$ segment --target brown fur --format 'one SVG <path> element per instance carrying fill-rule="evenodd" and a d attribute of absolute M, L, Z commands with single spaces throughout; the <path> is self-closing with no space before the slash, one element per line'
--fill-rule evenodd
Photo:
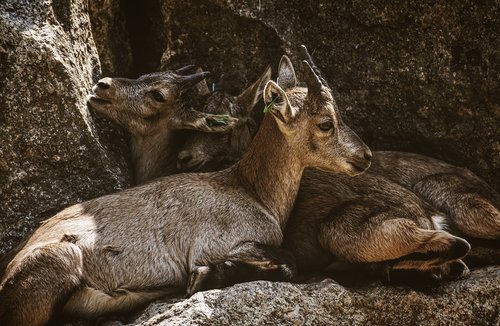
<path fill-rule="evenodd" d="M 49 219 L 38 228 L 8 265 L 0 285 L 0 324 L 7 322 L 18 325 L 38 325 L 46 323 L 59 306 L 63 306 L 67 313 L 91 319 L 102 315 L 131 309 L 161 295 L 186 286 L 191 272 L 196 272 L 199 267 L 228 260 L 260 267 L 263 279 L 277 271 L 285 279 L 294 276 L 294 265 L 287 266 L 290 256 L 276 248 L 282 244 L 282 230 L 292 209 L 293 200 L 297 194 L 303 169 L 310 166 L 355 175 L 361 171 L 347 162 L 365 157 L 369 150 L 360 140 L 347 144 L 339 142 L 343 135 L 340 129 L 319 132 L 318 122 L 338 120 L 329 90 L 320 84 L 320 92 L 303 93 L 303 102 L 293 107 L 287 99 L 287 91 L 269 81 L 264 91 L 264 98 L 269 101 L 273 93 L 280 99 L 266 116 L 249 150 L 239 163 L 223 171 L 200 174 L 180 174 L 158 179 L 147 184 L 69 207 Z M 284 56 L 280 65 L 280 72 L 291 67 L 290 60 Z M 319 147 L 313 153 L 308 149 L 307 142 L 312 137 Z M 319 101 L 306 101 L 315 96 L 322 97 Z M 368 162 L 360 161 L 356 163 L 368 167 Z"/>
<path fill-rule="evenodd" d="M 131 135 L 131 147 L 136 183 L 140 184 L 157 177 L 173 174 L 176 170 L 176 157 L 178 149 L 182 142 L 176 131 L 184 129 L 199 130 L 206 132 L 225 132 L 236 123 L 237 119 L 228 117 L 225 124 L 214 125 L 211 121 L 220 120 L 220 116 L 196 111 L 191 108 L 183 106 L 180 101 L 182 94 L 188 89 L 203 79 L 206 74 L 199 70 L 196 74 L 185 76 L 169 71 L 149 74 L 142 76 L 135 80 L 120 78 L 103 78 L 93 88 L 94 94 L 88 97 L 88 103 L 92 107 L 126 129 Z"/>
<path fill-rule="evenodd" d="M 442 278 L 463 276 L 469 271 L 464 264 L 455 260 L 463 257 L 469 249 L 469 244 L 458 236 L 474 237 L 499 240 L 496 232 L 499 221 L 498 195 L 484 182 L 468 171 L 421 155 L 393 152 L 375 152 L 374 165 L 368 172 L 355 178 L 351 178 L 319 171 L 306 170 L 291 220 L 286 232 L 286 246 L 297 255 L 299 267 L 303 270 L 317 271 L 329 266 L 337 259 L 354 263 L 379 263 L 390 268 L 428 270 L 432 273 L 440 273 Z M 228 141 L 219 136 L 205 137 L 201 134 L 192 134 L 182 152 L 193 154 L 193 160 L 198 156 L 211 158 L 215 156 L 210 149 L 217 147 L 221 156 L 231 151 Z M 472 258 L 476 261 L 495 263 L 500 262 L 500 255 L 491 255 L 491 250 L 481 250 L 474 248 Z M 291 103 L 300 93 L 300 87 L 287 94 Z M 294 74 L 288 74 L 285 83 L 296 84 Z M 231 113 L 221 103 L 217 111 Z M 450 234 L 446 224 L 451 224 L 456 235 Z M 189 146 L 195 146 L 199 151 L 194 153 Z M 310 149 L 314 152 L 314 144 L 310 142 Z M 236 132 L 231 138 L 239 137 Z M 226 152 L 220 151 L 225 145 Z"/>

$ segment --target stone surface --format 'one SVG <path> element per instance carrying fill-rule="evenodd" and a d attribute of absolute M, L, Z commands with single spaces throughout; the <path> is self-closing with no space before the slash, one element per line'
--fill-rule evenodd
<path fill-rule="evenodd" d="M 210 0 L 180 1 L 160 0 L 163 9 L 165 28 L 172 30 L 162 61 L 164 67 L 194 61 L 217 75 L 237 71 L 245 78 L 242 82 L 255 79 L 267 64 L 277 65 L 282 52 L 288 53 L 297 63 L 298 45 L 306 44 L 327 79 L 338 93 L 337 97 L 347 121 L 373 149 L 410 151 L 439 158 L 456 165 L 468 167 L 496 188 L 500 188 L 500 3 L 496 1 L 408 1 L 403 4 L 391 1 L 298 1 Z"/>
<path fill-rule="evenodd" d="M 119 0 L 96 0 L 88 2 L 88 6 L 93 38 L 97 48 L 101 65 L 102 75 L 110 77 L 118 77 L 129 76 L 132 71 L 132 52 L 126 22 L 125 11 Z"/>
<path fill-rule="evenodd" d="M 198 293 L 186 300 L 172 300 L 152 304 L 132 325 L 314 325 L 500 325 L 500 266 L 473 271 L 468 279 L 448 283 L 430 292 L 425 293 L 401 287 L 380 286 L 375 284 L 367 287 L 352 289 L 343 287 L 330 279 L 308 284 L 296 284 L 262 281 L 239 284 L 229 288 Z"/>
<path fill-rule="evenodd" d="M 34 229 L 39 222 L 66 206 L 118 190 L 129 184 L 129 175 L 123 148 L 117 145 L 124 143 L 124 139 L 116 139 L 120 134 L 103 133 L 104 126 L 97 126 L 86 105 L 85 97 L 100 74 L 98 55 L 91 34 L 86 0 L 64 1 L 5 1 L 0 2 L 0 232 L 0 256 L 8 250 Z"/>

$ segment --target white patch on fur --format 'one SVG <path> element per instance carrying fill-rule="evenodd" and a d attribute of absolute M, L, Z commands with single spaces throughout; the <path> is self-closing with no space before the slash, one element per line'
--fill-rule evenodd
<path fill-rule="evenodd" d="M 448 228 L 448 222 L 446 217 L 442 215 L 432 215 L 431 218 L 435 230 L 442 230 L 446 231 Z"/>

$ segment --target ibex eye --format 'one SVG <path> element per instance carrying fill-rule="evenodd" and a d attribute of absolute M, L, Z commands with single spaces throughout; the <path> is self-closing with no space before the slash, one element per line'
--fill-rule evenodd
<path fill-rule="evenodd" d="M 162 94 L 158 91 L 152 91 L 151 94 L 155 101 L 160 102 L 165 102 L 165 99 Z"/>
<path fill-rule="evenodd" d="M 326 121 L 321 123 L 317 126 L 323 131 L 328 131 L 332 129 L 333 127 L 333 122 L 331 121 Z"/>

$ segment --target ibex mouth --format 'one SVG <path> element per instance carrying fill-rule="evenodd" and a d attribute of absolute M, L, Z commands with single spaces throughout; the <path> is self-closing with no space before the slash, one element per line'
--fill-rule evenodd
<path fill-rule="evenodd" d="M 363 162 L 354 162 L 351 161 L 347 162 L 353 170 L 353 171 L 357 173 L 361 173 L 368 169 L 370 165 L 370 163 L 369 161 Z"/>
<path fill-rule="evenodd" d="M 195 161 L 193 162 L 189 162 L 185 163 L 177 162 L 177 168 L 182 171 L 187 172 L 194 172 L 199 170 L 205 165 L 205 161 Z"/>
<path fill-rule="evenodd" d="M 96 104 L 99 105 L 111 104 L 111 101 L 106 99 L 104 99 L 94 94 L 87 96 L 87 102 L 91 104 L 92 105 Z"/>

